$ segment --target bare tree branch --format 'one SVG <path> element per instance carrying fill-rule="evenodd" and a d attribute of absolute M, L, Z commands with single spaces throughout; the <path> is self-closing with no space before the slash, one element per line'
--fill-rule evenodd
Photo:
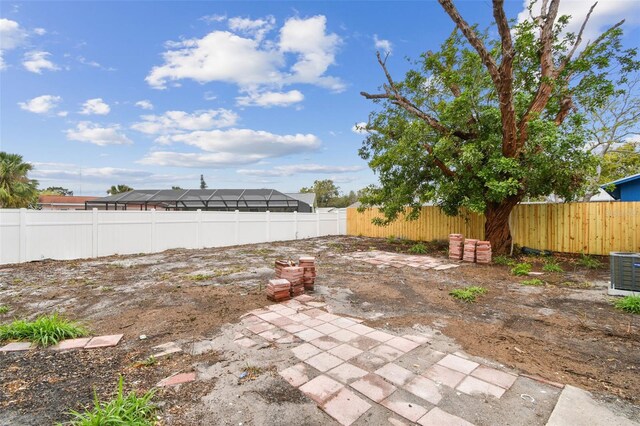
<path fill-rule="evenodd" d="M 560 65 L 556 71 L 556 76 L 560 74 L 571 60 L 575 52 L 582 41 L 582 36 L 585 28 L 587 24 L 594 9 L 598 3 L 596 1 L 591 7 L 586 17 L 581 26 L 576 39 L 572 48 Z"/>
<path fill-rule="evenodd" d="M 441 5 L 470 43 L 478 53 L 483 63 L 488 70 L 495 84 L 497 84 L 500 78 L 497 65 L 484 44 L 482 40 L 463 18 L 453 4 L 451 0 L 438 0 Z"/>

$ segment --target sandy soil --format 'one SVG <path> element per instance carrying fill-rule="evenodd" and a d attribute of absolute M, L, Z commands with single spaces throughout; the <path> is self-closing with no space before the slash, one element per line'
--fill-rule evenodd
<path fill-rule="evenodd" d="M 111 394 L 120 375 L 125 377 L 126 388 L 144 392 L 170 373 L 193 370 L 196 363 L 216 365 L 226 359 L 223 351 L 211 351 L 195 357 L 185 354 L 163 359 L 148 367 L 134 365 L 149 355 L 151 347 L 168 341 L 195 342 L 215 335 L 225 324 L 237 322 L 246 311 L 270 304 L 261 292 L 273 273 L 271 267 L 275 259 L 310 255 L 317 256 L 319 267 L 316 289 L 336 312 L 367 318 L 368 325 L 397 329 L 428 325 L 455 339 L 468 354 L 496 360 L 509 367 L 553 381 L 572 384 L 594 391 L 601 398 L 620 403 L 633 412 L 640 404 L 640 318 L 615 310 L 606 294 L 607 266 L 592 271 L 577 266 L 570 256 L 560 259 L 565 272 L 541 276 L 547 285 L 540 287 L 521 286 L 522 278 L 512 276 L 505 265 L 467 265 L 444 271 L 376 266 L 349 259 L 348 253 L 375 249 L 405 253 L 411 245 L 406 242 L 353 237 L 328 237 L 308 240 L 204 250 L 173 250 L 154 255 L 121 256 L 75 261 L 46 261 L 0 267 L 0 303 L 11 310 L 0 317 L 2 324 L 14 318 L 33 318 L 40 314 L 56 312 L 87 325 L 96 334 L 124 333 L 124 340 L 114 349 L 57 353 L 37 349 L 28 353 L 0 355 L 0 424 L 48 424 L 69 419 L 65 412 L 91 405 L 94 388 L 100 398 Z M 186 416 L 214 384 L 213 380 L 158 393 L 165 424 L 185 424 Z M 489 292 L 470 305 L 450 298 L 449 290 L 468 285 L 482 285 Z M 429 244 L 432 256 L 445 256 L 444 246 Z M 539 272 L 542 263 L 539 259 L 527 258 Z M 298 401 L 291 395 L 286 396 L 290 403 Z"/>

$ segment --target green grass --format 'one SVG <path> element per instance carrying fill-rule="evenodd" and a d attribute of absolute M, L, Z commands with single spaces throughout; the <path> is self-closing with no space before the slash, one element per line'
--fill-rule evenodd
<path fill-rule="evenodd" d="M 531 271 L 532 269 L 532 265 L 528 263 L 519 263 L 514 266 L 511 270 L 511 274 L 518 276 L 524 276 L 528 275 Z"/>
<path fill-rule="evenodd" d="M 213 278 L 213 275 L 209 274 L 196 274 L 194 275 L 189 275 L 188 278 L 189 280 L 196 281 L 204 281 Z"/>
<path fill-rule="evenodd" d="M 640 314 L 640 296 L 630 295 L 631 296 L 626 296 L 618 300 L 614 304 L 615 308 L 622 310 L 626 312 L 636 314 Z"/>
<path fill-rule="evenodd" d="M 421 243 L 417 243 L 412 246 L 408 251 L 413 254 L 425 254 L 429 251 L 428 250 L 427 246 Z"/>
<path fill-rule="evenodd" d="M 599 260 L 592 257 L 583 253 L 580 257 L 576 262 L 577 265 L 585 267 L 589 269 L 596 269 L 601 268 L 602 264 Z"/>
<path fill-rule="evenodd" d="M 9 340 L 25 340 L 30 341 L 42 346 L 56 345 L 59 341 L 69 338 L 74 338 L 86 336 L 88 332 L 85 328 L 74 322 L 63 319 L 56 313 L 50 315 L 38 317 L 35 321 L 29 322 L 22 320 L 16 320 L 9 324 L 0 325 L 0 341 Z"/>
<path fill-rule="evenodd" d="M 505 255 L 500 255 L 493 258 L 493 263 L 499 265 L 509 266 L 513 266 L 515 265 L 515 261 L 511 258 Z"/>
<path fill-rule="evenodd" d="M 475 302 L 477 296 L 487 293 L 487 291 L 484 287 L 474 286 L 462 288 L 452 290 L 449 294 L 456 299 L 466 302 L 470 303 Z"/>
<path fill-rule="evenodd" d="M 94 391 L 94 405 L 92 410 L 83 412 L 71 411 L 70 414 L 73 418 L 68 424 L 75 426 L 114 426 L 118 425 L 143 426 L 151 426 L 156 424 L 154 416 L 156 408 L 152 401 L 155 391 L 151 390 L 139 398 L 133 390 L 125 395 L 123 389 L 124 379 L 120 377 L 116 394 L 112 400 L 104 402 L 100 402 Z"/>
<path fill-rule="evenodd" d="M 545 285 L 545 282 L 539 279 L 537 279 L 533 278 L 535 279 L 525 280 L 520 283 L 521 285 L 530 286 L 541 286 Z"/>
<path fill-rule="evenodd" d="M 5 313 L 9 312 L 9 307 L 5 305 L 1 305 L 3 306 L 0 306 L 0 315 L 3 314 L 7 314 Z"/>
<path fill-rule="evenodd" d="M 544 265 L 542 269 L 544 272 L 555 273 L 559 273 L 563 272 L 563 268 L 559 265 L 555 259 L 550 258 L 546 260 Z"/>

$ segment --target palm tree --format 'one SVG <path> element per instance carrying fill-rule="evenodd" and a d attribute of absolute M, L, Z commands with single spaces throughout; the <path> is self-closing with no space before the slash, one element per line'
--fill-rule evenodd
<path fill-rule="evenodd" d="M 33 168 L 31 164 L 23 162 L 23 156 L 16 154 L 11 154 L 4 152 L 0 152 L 0 208 L 18 208 L 29 207 L 37 202 L 38 193 L 37 188 L 38 184 L 37 180 L 29 179 L 27 175 Z"/>
<path fill-rule="evenodd" d="M 114 195 L 125 192 L 131 191 L 134 189 L 124 184 L 120 184 L 118 185 L 112 185 L 110 189 L 106 191 L 109 195 Z"/>

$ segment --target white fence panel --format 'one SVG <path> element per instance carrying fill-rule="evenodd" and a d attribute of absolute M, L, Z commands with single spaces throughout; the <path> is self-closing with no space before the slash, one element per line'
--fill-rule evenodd
<path fill-rule="evenodd" d="M 138 211 L 98 211 L 97 256 L 105 256 L 115 254 L 124 254 L 149 253 L 153 252 L 153 211 L 142 212 Z"/>
<path fill-rule="evenodd" d="M 0 209 L 0 264 L 17 263 L 48 258 L 59 259 L 76 259 L 121 254 L 150 253 L 176 248 L 194 248 L 215 247 L 309 238 L 326 235 L 346 235 L 346 209 L 325 213 L 218 212 L 202 211 L 177 212 L 167 211 L 40 211 L 20 209 Z"/>

